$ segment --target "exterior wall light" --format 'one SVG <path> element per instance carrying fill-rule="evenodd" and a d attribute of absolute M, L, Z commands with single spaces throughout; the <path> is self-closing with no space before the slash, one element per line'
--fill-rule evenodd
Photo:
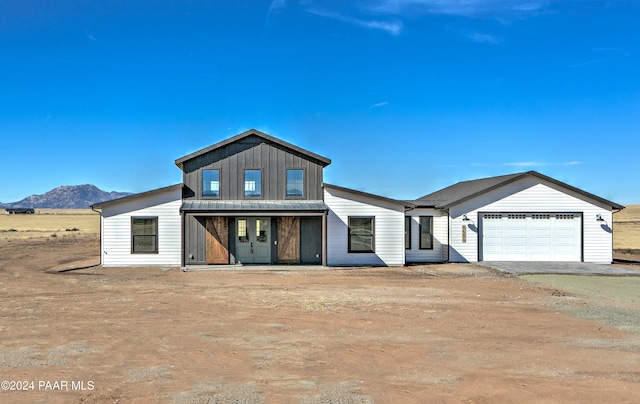
<path fill-rule="evenodd" d="M 596 217 L 596 221 L 600 221 L 604 222 L 606 220 L 602 218 L 601 214 L 597 214 Z"/>
<path fill-rule="evenodd" d="M 466 214 L 463 214 L 462 220 L 465 221 L 470 221 L 472 220 L 468 218 Z"/>

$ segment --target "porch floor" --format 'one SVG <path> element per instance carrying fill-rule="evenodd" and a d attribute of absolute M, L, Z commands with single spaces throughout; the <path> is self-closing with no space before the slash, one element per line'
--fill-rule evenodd
<path fill-rule="evenodd" d="M 300 271 L 319 270 L 336 269 L 332 267 L 327 267 L 320 265 L 292 265 L 246 264 L 247 265 L 239 264 L 233 265 L 188 265 L 181 268 L 184 272 L 195 271 L 237 270 L 242 271 Z"/>

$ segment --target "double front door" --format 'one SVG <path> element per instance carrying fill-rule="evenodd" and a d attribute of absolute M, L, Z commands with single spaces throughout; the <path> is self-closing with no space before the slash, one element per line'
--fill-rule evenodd
<path fill-rule="evenodd" d="M 236 218 L 236 257 L 238 262 L 243 264 L 262 263 L 271 263 L 271 223 L 270 218 L 253 218 Z"/>

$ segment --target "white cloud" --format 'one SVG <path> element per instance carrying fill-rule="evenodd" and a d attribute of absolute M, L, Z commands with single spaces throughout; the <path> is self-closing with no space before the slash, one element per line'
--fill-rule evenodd
<path fill-rule="evenodd" d="M 273 16 L 276 14 L 280 13 L 286 6 L 286 0 L 273 0 L 270 5 L 265 18 L 265 27 L 267 27 L 271 25 Z"/>
<path fill-rule="evenodd" d="M 358 18 L 352 17 L 337 13 L 318 9 L 316 8 L 308 8 L 307 12 L 315 15 L 340 21 L 354 25 L 372 29 L 382 30 L 393 35 L 398 35 L 403 28 L 403 24 L 399 21 L 394 19 L 386 20 L 387 21 L 381 20 Z"/>
<path fill-rule="evenodd" d="M 548 4 L 549 0 L 379 0 L 369 7 L 371 10 L 383 13 L 394 14 L 401 14 L 418 12 L 428 14 L 445 14 L 471 17 L 482 16 L 500 16 L 506 14 L 520 14 L 536 12 L 541 10 Z"/>
<path fill-rule="evenodd" d="M 385 106 L 389 104 L 389 102 L 385 102 L 387 101 L 383 102 L 380 102 L 373 105 L 370 107 L 375 108 Z"/>
<path fill-rule="evenodd" d="M 286 6 L 286 0 L 273 0 L 270 5 L 268 11 L 269 15 L 271 13 L 277 12 L 285 8 Z"/>
<path fill-rule="evenodd" d="M 496 45 L 500 43 L 499 42 L 493 35 L 475 32 L 473 33 L 467 34 L 467 38 L 474 42 L 479 43 L 492 44 Z"/>

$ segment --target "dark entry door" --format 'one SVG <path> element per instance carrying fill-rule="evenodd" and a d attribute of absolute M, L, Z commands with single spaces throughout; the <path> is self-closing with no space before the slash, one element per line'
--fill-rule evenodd
<path fill-rule="evenodd" d="M 300 257 L 302 264 L 307 264 L 322 265 L 322 217 L 302 217 L 300 226 L 302 238 L 300 244 L 301 248 Z"/>
<path fill-rule="evenodd" d="M 225 217 L 208 217 L 206 220 L 206 264 L 229 264 L 228 237 L 228 219 Z"/>

